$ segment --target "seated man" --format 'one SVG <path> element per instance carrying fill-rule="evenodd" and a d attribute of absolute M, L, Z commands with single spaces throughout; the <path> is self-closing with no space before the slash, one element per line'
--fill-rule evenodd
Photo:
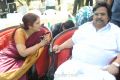
<path fill-rule="evenodd" d="M 54 53 L 59 53 L 62 49 L 69 48 L 73 47 L 72 54 L 72 58 L 68 60 L 59 66 L 55 73 L 54 78 L 54 80 L 116 80 L 115 77 L 119 72 L 120 60 L 120 28 L 112 23 L 109 22 L 111 14 L 111 11 L 109 5 L 108 5 L 104 2 L 99 2 L 101 3 L 97 3 L 93 9 L 93 21 L 85 23 L 86 24 L 81 25 L 78 30 L 76 30 L 72 37 L 62 44 L 58 46 L 59 45 L 55 45 L 52 49 L 56 52 Z"/>

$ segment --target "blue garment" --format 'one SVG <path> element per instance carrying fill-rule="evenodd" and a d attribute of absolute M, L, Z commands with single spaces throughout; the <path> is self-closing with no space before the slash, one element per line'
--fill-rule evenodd
<path fill-rule="evenodd" d="M 92 11 L 93 7 L 91 6 L 85 6 L 81 8 L 78 12 L 75 17 L 76 19 L 76 26 L 79 26 L 86 22 L 91 20 L 91 17 L 93 12 Z"/>
<path fill-rule="evenodd" d="M 112 22 L 120 27 L 120 9 L 119 4 L 120 6 L 120 0 L 114 0 L 112 8 L 112 12 L 111 21 Z"/>

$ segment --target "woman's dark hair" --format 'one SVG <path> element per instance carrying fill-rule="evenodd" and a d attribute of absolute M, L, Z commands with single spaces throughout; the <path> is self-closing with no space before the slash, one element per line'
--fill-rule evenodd
<path fill-rule="evenodd" d="M 58 34 L 63 31 L 61 26 L 62 24 L 63 23 L 58 23 L 56 24 L 51 27 L 52 35 L 54 37 Z"/>
<path fill-rule="evenodd" d="M 74 27 L 75 25 L 73 21 L 72 20 L 68 20 L 62 24 L 62 27 L 64 27 L 64 29 L 68 29 Z"/>
<path fill-rule="evenodd" d="M 29 26 L 33 26 L 34 22 L 39 18 L 39 16 L 33 13 L 28 13 L 24 15 L 22 19 L 23 23 L 24 26 L 22 27 L 26 30 L 30 29 L 29 28 Z"/>
<path fill-rule="evenodd" d="M 58 23 L 51 27 L 53 37 L 54 37 L 58 34 L 63 31 L 63 27 L 64 29 L 68 29 L 71 28 L 75 26 L 74 22 L 71 20 L 67 20 L 66 22 L 62 23 Z"/>
<path fill-rule="evenodd" d="M 98 8 L 103 7 L 105 7 L 107 10 L 108 17 L 111 18 L 111 14 L 112 14 L 110 5 L 109 5 L 104 1 L 100 2 L 96 3 L 96 4 L 93 9 L 93 14 Z"/>

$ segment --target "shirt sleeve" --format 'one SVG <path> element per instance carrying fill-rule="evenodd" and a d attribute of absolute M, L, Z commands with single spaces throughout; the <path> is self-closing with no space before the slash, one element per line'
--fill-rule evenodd
<path fill-rule="evenodd" d="M 117 50 L 120 54 L 120 29 L 119 32 L 117 34 L 117 40 L 116 38 L 117 46 Z"/>
<path fill-rule="evenodd" d="M 74 44 L 77 43 L 79 35 L 79 29 L 75 31 L 72 37 L 72 40 Z"/>

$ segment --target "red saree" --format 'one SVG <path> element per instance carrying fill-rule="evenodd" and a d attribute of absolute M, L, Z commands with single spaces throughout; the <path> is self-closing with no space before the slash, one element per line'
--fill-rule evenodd
<path fill-rule="evenodd" d="M 17 71 L 19 72 L 20 70 L 18 69 L 22 67 L 20 66 L 23 66 L 24 61 L 25 63 L 25 58 L 21 57 L 18 52 L 15 45 L 14 39 L 13 38 L 9 41 L 8 45 L 1 50 L 0 51 L 0 73 L 4 74 L 4 73 L 8 72 Z M 27 48 L 28 47 L 32 46 L 40 42 L 41 38 L 41 35 L 42 37 L 45 33 L 44 29 L 42 28 L 41 27 L 40 31 L 34 33 L 27 39 L 25 45 L 26 43 Z M 20 80 L 26 80 L 27 79 L 24 75 Z M 1 76 L 0 74 L 0 79 L 3 79 L 5 78 L 1 78 Z M 30 67 L 32 64 L 29 66 Z M 6 78 L 5 80 L 7 80 Z M 16 80 L 15 78 L 14 80 Z"/>

